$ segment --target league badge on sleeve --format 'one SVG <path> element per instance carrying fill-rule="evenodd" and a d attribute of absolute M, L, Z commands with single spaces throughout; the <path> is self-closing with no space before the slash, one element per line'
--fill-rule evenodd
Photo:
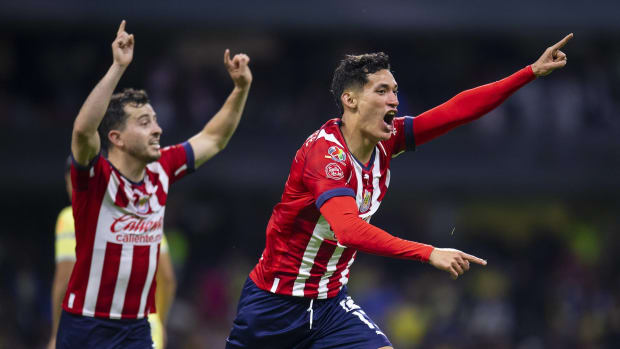
<path fill-rule="evenodd" d="M 340 148 L 336 146 L 330 146 L 332 147 L 328 148 L 328 152 L 329 156 L 325 156 L 326 158 L 330 158 L 338 162 L 342 162 L 346 161 L 346 155 L 344 151 Z"/>
<path fill-rule="evenodd" d="M 340 180 L 344 178 L 344 173 L 341 167 L 336 163 L 329 163 L 325 168 L 326 177 L 334 180 Z"/>

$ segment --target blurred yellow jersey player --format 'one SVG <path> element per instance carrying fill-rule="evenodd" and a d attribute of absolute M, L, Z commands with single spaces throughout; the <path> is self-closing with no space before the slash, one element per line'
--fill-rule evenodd
<path fill-rule="evenodd" d="M 55 340 L 62 307 L 62 303 L 76 258 L 75 253 L 76 244 L 74 222 L 72 207 L 68 206 L 61 211 L 57 219 L 55 230 L 55 261 L 56 265 L 52 290 L 52 328 L 51 337 L 48 348 L 55 349 Z M 167 321 L 167 317 L 176 289 L 176 281 L 169 252 L 168 243 L 164 235 L 160 247 L 159 265 L 156 276 L 157 287 L 155 296 L 157 312 L 149 314 L 148 319 L 151 329 L 151 334 L 153 342 L 153 348 L 160 349 L 165 348 L 165 325 Z M 70 198 L 72 189 L 69 174 L 69 158 L 65 176 L 67 191 Z"/>

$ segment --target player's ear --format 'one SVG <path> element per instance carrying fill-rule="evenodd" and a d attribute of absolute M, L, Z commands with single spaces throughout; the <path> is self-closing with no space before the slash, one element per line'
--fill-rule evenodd
<path fill-rule="evenodd" d="M 341 99 L 342 106 L 349 109 L 356 109 L 358 101 L 357 96 L 355 92 L 350 90 L 349 90 L 342 92 Z"/>
<path fill-rule="evenodd" d="M 123 144 L 123 142 L 121 138 L 121 132 L 117 130 L 110 130 L 108 134 L 108 139 L 110 144 L 114 145 L 116 147 L 121 147 Z"/>

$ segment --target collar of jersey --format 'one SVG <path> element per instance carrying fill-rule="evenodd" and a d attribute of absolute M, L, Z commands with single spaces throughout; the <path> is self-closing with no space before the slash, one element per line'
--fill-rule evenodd
<path fill-rule="evenodd" d="M 124 175 L 106 158 L 106 160 L 113 169 L 121 176 L 127 181 L 132 184 L 138 186 L 142 185 L 144 182 L 144 176 L 143 179 L 139 182 L 135 182 L 128 178 Z M 146 177 L 146 173 L 145 171 L 145 175 Z"/>
<path fill-rule="evenodd" d="M 342 123 L 342 119 L 340 119 L 336 121 L 336 122 L 338 126 L 338 132 L 340 136 L 342 139 L 347 151 L 350 155 L 350 157 L 354 159 L 362 168 L 363 170 L 368 171 L 371 169 L 374 162 L 375 157 L 376 153 L 376 145 L 374 148 L 367 166 L 362 163 L 361 161 L 356 158 L 348 148 L 348 145 L 342 134 L 340 127 Z"/>

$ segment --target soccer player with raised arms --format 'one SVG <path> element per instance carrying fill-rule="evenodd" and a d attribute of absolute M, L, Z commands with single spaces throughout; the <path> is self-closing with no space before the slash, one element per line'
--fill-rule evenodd
<path fill-rule="evenodd" d="M 398 87 L 390 69 L 388 57 L 384 52 L 345 57 L 335 71 L 332 83 L 332 92 L 342 113 L 341 117 L 328 121 L 308 138 L 295 155 L 281 200 L 274 208 L 266 230 L 266 246 L 260 259 L 244 285 L 232 329 L 227 340 L 226 348 L 369 348 L 391 348 L 391 344 L 383 332 L 348 295 L 346 287 L 350 268 L 358 251 L 426 262 L 456 278 L 470 269 L 470 262 L 486 266 L 486 261 L 458 250 L 442 248 L 398 238 L 368 223 L 381 203 L 390 182 L 390 161 L 399 154 L 429 141 L 460 125 L 475 120 L 498 106 L 514 92 L 537 77 L 546 75 L 566 65 L 567 57 L 560 49 L 572 38 L 571 34 L 546 50 L 538 60 L 504 79 L 460 93 L 446 102 L 416 117 L 396 117 L 399 103 L 397 95 Z"/>
<path fill-rule="evenodd" d="M 113 95 L 114 90 L 133 57 L 134 37 L 125 31 L 125 21 L 122 21 L 112 45 L 113 63 L 105 75 L 86 99 L 74 123 L 71 146 L 73 161 L 71 169 L 73 215 L 75 219 L 76 259 L 64 299 L 56 342 L 57 348 L 151 348 L 152 344 L 147 315 L 155 310 L 155 277 L 163 232 L 163 221 L 169 186 L 196 169 L 224 148 L 238 125 L 247 99 L 252 79 L 248 56 L 239 53 L 231 59 L 228 49 L 224 55 L 224 64 L 234 84 L 234 88 L 221 108 L 206 124 L 203 129 L 184 143 L 163 148 L 159 144 L 162 131 L 157 122 L 156 115 L 144 91 L 129 89 Z M 107 145 L 108 154 L 107 159 L 101 155 L 101 142 Z"/>

